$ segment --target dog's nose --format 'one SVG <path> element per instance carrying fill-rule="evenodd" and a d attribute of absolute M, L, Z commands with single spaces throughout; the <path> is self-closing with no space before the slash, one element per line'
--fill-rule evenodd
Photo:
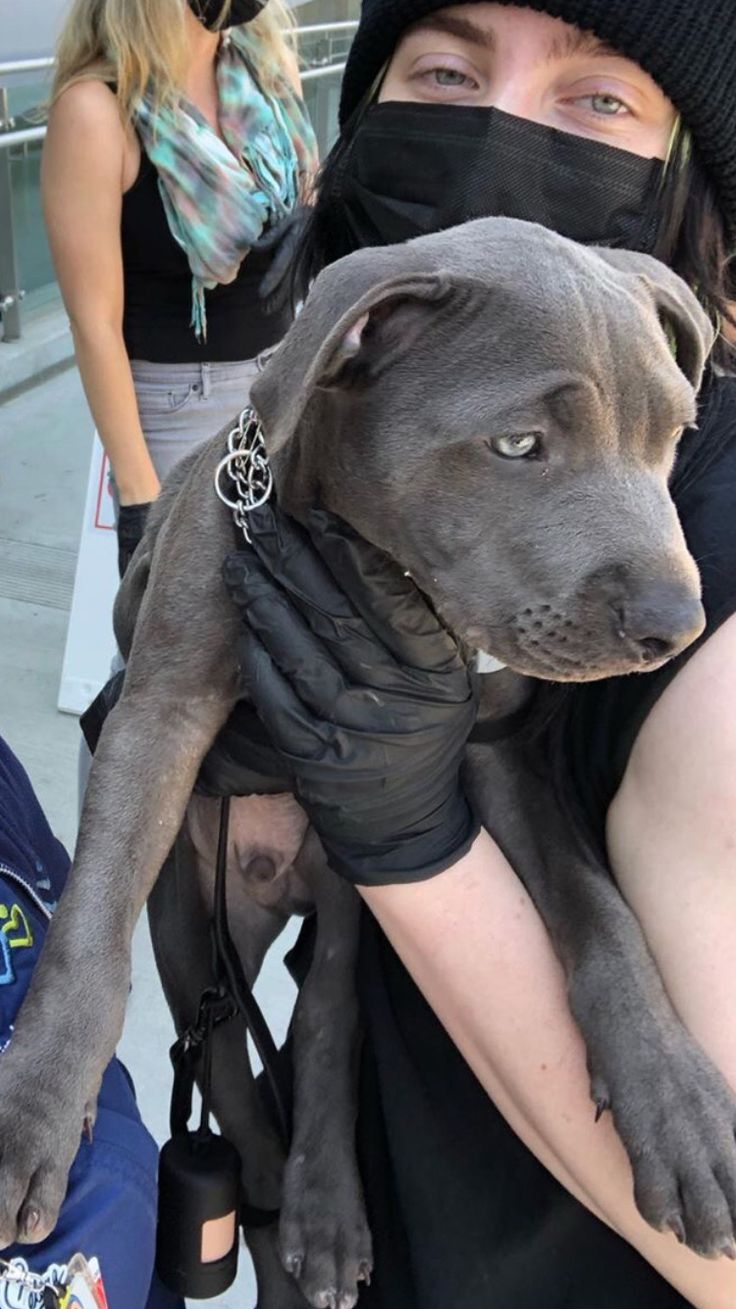
<path fill-rule="evenodd" d="M 675 584 L 652 583 L 643 586 L 615 606 L 615 614 L 619 636 L 637 648 L 642 663 L 651 664 L 672 657 L 686 648 L 702 633 L 705 625 L 705 613 L 699 597 L 683 586 Z"/>

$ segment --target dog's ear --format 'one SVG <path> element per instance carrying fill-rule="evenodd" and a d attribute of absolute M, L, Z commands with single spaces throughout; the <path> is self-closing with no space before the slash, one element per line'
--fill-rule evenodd
<path fill-rule="evenodd" d="M 714 327 L 694 294 L 683 280 L 663 263 L 649 255 L 609 248 L 596 248 L 595 253 L 615 268 L 635 276 L 648 292 L 664 330 L 674 347 L 675 358 L 680 369 L 697 392 L 700 388 L 706 363 L 715 343 L 716 335 Z"/>
<path fill-rule="evenodd" d="M 347 387 L 376 374 L 411 347 L 427 317 L 428 306 L 447 297 L 452 287 L 448 275 L 429 268 L 407 247 L 363 250 L 329 267 L 318 277 L 298 318 L 252 388 L 252 401 L 262 421 L 269 456 L 281 449 L 293 435 L 311 398 L 318 389 Z"/>

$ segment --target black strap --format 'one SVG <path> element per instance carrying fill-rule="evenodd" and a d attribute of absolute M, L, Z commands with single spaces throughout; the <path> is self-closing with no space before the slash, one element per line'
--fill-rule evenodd
<path fill-rule="evenodd" d="M 240 959 L 229 932 L 226 893 L 226 868 L 230 805 L 229 796 L 221 799 L 221 815 L 218 845 L 213 926 L 213 939 L 216 975 L 220 990 L 231 996 L 247 1027 L 259 1056 L 272 1097 L 279 1132 L 284 1145 L 288 1150 L 291 1134 L 290 1096 L 284 1084 L 278 1050 L 261 1010 L 245 977 Z"/>
<path fill-rule="evenodd" d="M 207 1129 L 210 1116 L 211 1073 L 213 1035 L 216 1027 L 239 1014 L 245 1023 L 262 1063 L 267 1086 L 270 1092 L 276 1125 L 284 1146 L 288 1150 L 291 1134 L 290 1095 L 285 1085 L 278 1051 L 265 1019 L 248 983 L 229 931 L 226 890 L 226 875 L 230 804 L 229 797 L 221 800 L 221 811 L 217 853 L 213 919 L 211 924 L 214 984 L 202 994 L 197 1020 L 171 1048 L 170 1055 L 174 1070 L 170 1119 L 171 1135 L 176 1136 L 187 1132 L 191 1114 L 196 1071 L 203 1059 L 201 1132 Z M 267 1210 L 243 1203 L 240 1216 L 244 1226 L 253 1228 L 269 1225 L 277 1219 L 278 1211 Z"/>
<path fill-rule="evenodd" d="M 238 1011 L 233 999 L 214 988 L 209 988 L 201 997 L 197 1020 L 170 1049 L 170 1056 L 174 1071 L 170 1117 L 170 1130 L 173 1137 L 187 1132 L 191 1115 L 196 1070 L 202 1057 L 205 1044 L 215 1027 L 235 1017 Z"/>

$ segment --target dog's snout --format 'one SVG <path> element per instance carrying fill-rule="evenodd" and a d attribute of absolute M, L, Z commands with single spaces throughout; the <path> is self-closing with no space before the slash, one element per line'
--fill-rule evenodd
<path fill-rule="evenodd" d="M 642 664 L 654 664 L 674 656 L 689 646 L 704 630 L 705 616 L 700 597 L 684 584 L 651 583 L 639 586 L 614 606 L 614 615 L 619 636 L 636 650 Z"/>

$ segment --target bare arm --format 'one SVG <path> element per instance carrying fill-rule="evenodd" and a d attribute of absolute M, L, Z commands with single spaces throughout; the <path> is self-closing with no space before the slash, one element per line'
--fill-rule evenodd
<path fill-rule="evenodd" d="M 640 1217 L 633 1202 L 631 1168 L 609 1118 L 594 1124 L 583 1043 L 569 1013 L 564 980 L 543 925 L 515 874 L 488 836 L 483 833 L 469 855 L 447 872 L 425 883 L 365 890 L 363 895 L 428 1000 L 480 1080 L 516 1132 L 559 1180 L 632 1245 L 698 1309 L 730 1309 L 736 1301 L 736 1267 L 725 1260 L 710 1264 L 677 1245 L 673 1237 L 658 1236 Z M 679 720 L 683 702 L 692 703 L 692 714 L 702 713 L 702 755 L 690 746 L 687 762 L 680 762 L 682 794 L 671 803 L 681 805 L 696 772 L 702 779 L 671 840 L 673 858 L 679 838 L 691 891 L 707 862 L 710 897 L 704 905 L 700 881 L 697 918 L 693 928 L 692 904 L 657 934 L 658 955 L 670 967 L 666 979 L 688 1025 L 735 1086 L 734 1025 L 728 1021 L 735 988 L 728 971 L 726 946 L 736 920 L 734 894 L 723 872 L 736 838 L 733 799 L 714 805 L 713 770 L 725 775 L 730 757 L 732 789 L 734 733 L 711 754 L 715 727 L 692 694 L 698 684 L 716 719 L 729 717 L 721 692 L 733 660 L 736 632 L 725 629 L 696 656 L 663 697 L 661 713 L 644 730 L 631 767 L 649 767 L 651 790 L 659 792 L 656 775 L 661 748 L 673 755 L 672 721 L 691 743 L 693 730 Z M 670 819 L 661 807 L 647 814 L 647 798 L 623 794 L 614 811 L 613 853 L 618 866 L 627 865 L 626 890 L 645 864 L 653 884 L 644 906 L 653 922 L 659 923 L 661 904 L 652 870 L 661 867 L 671 894 L 673 862 L 663 858 L 659 840 Z M 703 962 L 720 940 L 720 992 L 713 990 L 713 961 Z M 690 968 L 680 969 L 679 951 L 690 937 Z M 702 969 L 697 988 L 692 979 Z"/>
<path fill-rule="evenodd" d="M 44 154 L 42 184 L 45 217 L 53 258 L 72 328 L 78 364 L 92 414 L 111 463 L 122 504 L 145 503 L 155 498 L 160 487 L 141 429 L 132 376 L 123 338 L 123 273 L 120 228 L 127 138 L 113 93 L 99 80 L 75 83 L 63 93 L 52 109 Z"/>
<path fill-rule="evenodd" d="M 609 814 L 608 846 L 619 885 L 640 920 L 677 1012 L 731 1082 L 736 1087 L 736 973 L 733 964 L 736 918 L 736 616 L 711 637 L 674 680 L 645 722 L 631 756 L 626 776 Z"/>

